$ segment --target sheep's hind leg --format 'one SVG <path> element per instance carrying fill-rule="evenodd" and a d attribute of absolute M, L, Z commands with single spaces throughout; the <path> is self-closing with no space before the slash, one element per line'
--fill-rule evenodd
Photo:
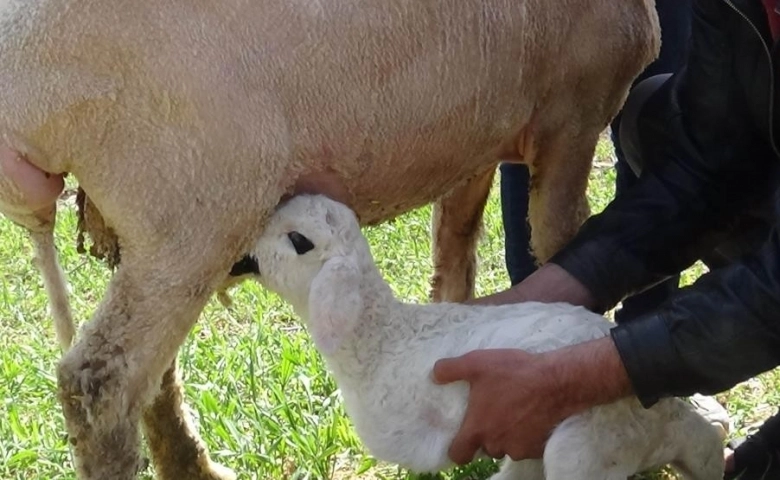
<path fill-rule="evenodd" d="M 70 309 L 65 278 L 58 261 L 54 237 L 57 199 L 64 188 L 64 180 L 62 175 L 53 175 L 39 169 L 29 162 L 25 155 L 5 146 L 0 146 L 0 212 L 12 221 L 28 231 L 35 248 L 36 265 L 43 278 L 57 337 L 63 350 L 68 349 L 76 332 Z"/>
<path fill-rule="evenodd" d="M 433 242 L 434 272 L 432 283 L 431 299 L 435 302 L 462 302 L 473 298 L 477 263 L 476 251 L 482 224 L 484 208 L 488 198 L 495 173 L 495 167 L 469 180 L 464 184 L 454 189 L 435 203 L 433 217 Z"/>
<path fill-rule="evenodd" d="M 184 403 L 183 387 L 175 360 L 163 376 L 160 391 L 150 407 L 145 410 L 143 415 L 144 429 L 157 476 L 161 480 L 233 480 L 237 477 L 234 472 L 227 468 L 211 461 L 206 445 L 201 439 L 191 422 L 190 415 Z"/>
<path fill-rule="evenodd" d="M 143 414 L 144 429 L 157 476 L 161 480 L 232 480 L 236 477 L 233 472 L 211 461 L 208 450 L 191 421 L 189 412 L 184 403 L 183 388 L 175 361 L 163 376 L 159 394 Z M 105 256 L 110 267 L 118 266 L 118 251 L 113 243 L 117 240 L 111 237 L 112 233 L 106 227 L 100 214 L 82 190 L 85 220 L 90 226 L 88 230 L 93 242 L 93 246 L 102 245 L 97 250 Z"/>

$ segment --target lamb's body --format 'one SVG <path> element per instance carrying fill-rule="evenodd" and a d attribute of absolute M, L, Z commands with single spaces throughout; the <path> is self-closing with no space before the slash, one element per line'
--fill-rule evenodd
<path fill-rule="evenodd" d="M 384 298 L 387 304 L 370 306 L 355 336 L 335 355 L 325 358 L 340 388 L 347 410 L 361 439 L 376 456 L 417 471 L 438 471 L 452 465 L 446 453 L 462 421 L 467 403 L 468 384 L 435 385 L 431 380 L 432 365 L 439 359 L 458 356 L 473 350 L 489 348 L 517 348 L 532 352 L 546 351 L 604 336 L 614 324 L 586 309 L 565 304 L 524 303 L 519 305 L 474 307 L 452 304 L 417 305 L 397 303 Z M 606 458 L 614 462 L 618 473 L 615 478 L 670 463 L 691 447 L 700 457 L 685 458 L 706 465 L 708 455 L 719 454 L 717 436 L 709 423 L 697 416 L 689 405 L 677 399 L 663 400 L 651 410 L 645 410 L 635 398 L 595 409 L 566 421 L 552 435 L 551 446 L 559 451 L 546 454 L 555 469 L 565 468 L 566 475 L 553 475 L 548 478 L 598 478 L 587 475 L 588 464 L 580 461 Z M 700 474 L 691 478 L 715 480 L 722 471 L 719 463 L 711 463 L 709 476 Z M 584 444 L 579 450 L 571 450 L 579 443 Z M 696 440 L 685 439 L 685 435 L 694 435 Z"/>
<path fill-rule="evenodd" d="M 473 307 L 455 304 L 412 305 L 400 303 L 385 297 L 382 305 L 371 304 L 355 334 L 335 355 L 324 357 L 341 390 L 347 412 L 353 420 L 358 434 L 375 455 L 418 471 L 438 471 L 448 466 L 447 450 L 461 424 L 467 403 L 468 385 L 461 382 L 443 386 L 431 382 L 432 365 L 439 359 L 458 356 L 473 350 L 488 348 L 518 348 L 532 352 L 544 351 L 604 336 L 611 324 L 600 316 L 569 305 L 547 305 L 534 303 L 506 306 Z"/>
<path fill-rule="evenodd" d="M 440 471 L 451 464 L 446 453 L 461 424 L 467 404 L 468 385 L 462 382 L 440 386 L 431 381 L 432 366 L 438 359 L 462 355 L 472 350 L 492 348 L 517 348 L 531 352 L 541 352 L 605 336 L 614 323 L 583 308 L 565 304 L 524 303 L 504 306 L 473 306 L 458 304 L 407 304 L 397 301 L 377 270 L 365 239 L 360 234 L 358 224 L 345 207 L 322 197 L 298 197 L 278 211 L 252 253 L 260 268 L 259 280 L 288 299 L 306 321 L 342 393 L 347 410 L 361 439 L 376 457 L 419 471 Z M 722 477 L 723 463 L 720 438 L 715 428 L 680 399 L 665 399 L 646 410 L 634 397 L 592 409 L 563 421 L 553 432 L 544 454 L 544 470 L 540 461 L 507 462 L 497 478 L 531 480 L 552 479 L 559 480 L 622 480 L 633 473 L 671 463 L 692 480 L 717 480 Z M 283 236 L 292 230 L 312 240 L 312 253 L 287 254 L 292 249 Z"/>

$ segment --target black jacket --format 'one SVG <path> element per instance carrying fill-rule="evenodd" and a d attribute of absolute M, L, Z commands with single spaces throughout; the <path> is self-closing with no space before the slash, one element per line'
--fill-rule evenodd
<path fill-rule="evenodd" d="M 780 56 L 773 45 L 762 0 L 694 0 L 691 41 L 685 66 L 650 98 L 639 117 L 640 144 L 645 168 L 638 184 L 610 204 L 604 212 L 589 219 L 574 240 L 552 260 L 581 281 L 596 296 L 601 310 L 610 308 L 628 294 L 642 290 L 682 270 L 714 251 L 713 247 L 742 228 L 744 214 L 775 203 L 771 201 L 778 188 L 780 158 L 775 140 L 778 136 L 778 68 Z M 694 286 L 684 289 L 655 312 L 615 327 L 611 332 L 638 396 L 647 407 L 663 396 L 717 393 L 780 364 L 780 236 L 775 228 L 756 252 L 702 277 Z"/>

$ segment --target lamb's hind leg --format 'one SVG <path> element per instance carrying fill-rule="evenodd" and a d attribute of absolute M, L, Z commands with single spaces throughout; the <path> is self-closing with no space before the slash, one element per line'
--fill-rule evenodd
<path fill-rule="evenodd" d="M 183 387 L 175 361 L 163 375 L 160 392 L 151 405 L 144 411 L 143 418 L 146 437 L 158 478 L 162 480 L 232 480 L 236 478 L 235 472 L 211 461 L 205 443 L 201 440 L 193 426 L 183 398 Z"/>
<path fill-rule="evenodd" d="M 589 451 L 570 451 L 549 461 L 545 454 L 545 468 L 546 480 L 626 480 L 631 475 L 636 472 L 624 465 L 605 463 L 603 458 L 595 456 L 589 456 Z"/>
<path fill-rule="evenodd" d="M 477 258 L 476 251 L 481 228 L 484 208 L 489 195 L 495 171 L 493 168 L 478 175 L 450 192 L 435 203 L 433 217 L 433 246 L 434 268 L 431 297 L 433 301 L 461 302 L 472 298 L 474 294 Z"/>
<path fill-rule="evenodd" d="M 62 403 L 79 478 L 86 480 L 131 480 L 136 478 L 140 465 L 138 420 L 157 389 L 164 372 L 171 366 L 180 347 L 216 285 L 224 276 L 232 260 L 229 256 L 232 249 L 230 244 L 216 244 L 206 236 L 195 236 L 190 230 L 186 239 L 171 239 L 161 248 L 157 245 L 129 245 L 123 252 L 122 262 L 111 280 L 107 293 L 91 320 L 83 329 L 80 339 L 63 358 L 58 367 L 59 398 Z M 188 478 L 181 471 L 178 478 Z"/>
<path fill-rule="evenodd" d="M 686 410 L 685 415 L 679 415 L 679 420 L 669 431 L 666 443 L 672 445 L 679 445 L 680 449 L 676 459 L 672 462 L 672 466 L 683 475 L 686 480 L 722 480 L 724 468 L 723 444 L 719 430 L 707 420 L 694 411 L 690 405 L 685 404 L 680 407 Z"/>
<path fill-rule="evenodd" d="M 545 480 L 544 464 L 540 459 L 529 459 L 521 461 L 513 461 L 507 457 L 502 464 L 499 472 L 492 476 L 489 480 Z"/>
<path fill-rule="evenodd" d="M 610 415 L 610 408 L 603 407 L 595 411 L 590 411 L 578 416 L 570 417 L 562 422 L 552 433 L 545 447 L 543 458 L 546 480 L 624 480 L 638 471 L 641 455 L 636 454 L 631 422 L 634 420 L 622 414 L 624 410 Z M 615 428 L 625 428 L 622 433 Z"/>

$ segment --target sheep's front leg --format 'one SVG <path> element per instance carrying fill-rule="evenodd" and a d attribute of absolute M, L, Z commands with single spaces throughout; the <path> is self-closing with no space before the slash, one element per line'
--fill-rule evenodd
<path fill-rule="evenodd" d="M 179 242 L 171 242 L 177 248 L 128 248 L 103 300 L 91 320 L 83 329 L 79 340 L 60 362 L 57 369 L 59 392 L 79 479 L 88 480 L 131 480 L 136 478 L 140 467 L 138 423 L 142 413 L 158 389 L 163 373 L 172 365 L 177 352 L 207 301 L 216 283 L 225 274 L 219 269 L 230 262 L 225 258 L 217 258 L 193 246 Z M 223 246 L 215 244 L 210 252 L 221 252 Z M 187 478 L 182 471 L 176 478 Z"/>
<path fill-rule="evenodd" d="M 476 253 L 482 222 L 484 208 L 488 198 L 495 173 L 495 167 L 471 179 L 464 184 L 454 189 L 435 203 L 433 217 L 433 242 L 434 272 L 432 283 L 431 299 L 436 302 L 462 302 L 473 297 L 475 283 L 477 259 Z"/>
<path fill-rule="evenodd" d="M 235 472 L 211 461 L 206 445 L 199 437 L 184 403 L 183 386 L 175 361 L 163 375 L 160 391 L 151 406 L 144 411 L 143 420 L 146 437 L 158 478 L 164 480 L 232 480 L 236 478 Z"/>

